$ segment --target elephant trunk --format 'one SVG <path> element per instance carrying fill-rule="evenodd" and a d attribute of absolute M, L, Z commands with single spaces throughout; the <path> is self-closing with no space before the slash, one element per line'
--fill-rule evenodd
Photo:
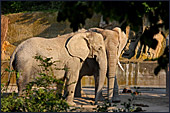
<path fill-rule="evenodd" d="M 108 70 L 109 68 L 108 73 L 108 79 L 107 84 L 108 82 L 108 91 L 107 89 L 108 93 L 107 91 L 108 97 L 108 99 L 111 103 L 113 94 L 114 83 L 116 72 L 116 68 L 118 61 L 117 51 L 116 48 L 112 51 L 108 51 L 108 65 L 109 67 Z"/>
<path fill-rule="evenodd" d="M 100 53 L 100 54 L 96 59 L 96 60 L 99 64 L 99 83 L 96 95 L 95 102 L 97 105 L 97 102 L 101 95 L 102 89 L 104 85 L 105 80 L 107 71 L 107 58 L 106 53 L 103 49 L 102 53 Z"/>

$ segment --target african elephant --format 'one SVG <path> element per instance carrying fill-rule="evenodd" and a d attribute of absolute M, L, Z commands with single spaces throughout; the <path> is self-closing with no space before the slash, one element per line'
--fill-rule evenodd
<path fill-rule="evenodd" d="M 112 101 L 113 91 L 114 83 L 114 79 L 116 72 L 116 65 L 119 64 L 120 66 L 119 57 L 120 55 L 128 40 L 126 34 L 119 28 L 117 27 L 112 30 L 103 29 L 97 28 L 92 28 L 88 30 L 91 31 L 96 32 L 102 34 L 106 49 L 108 65 L 107 64 L 107 69 L 108 87 L 108 98 L 111 103 Z M 83 67 L 82 68 L 80 72 L 80 76 L 79 81 L 77 84 L 76 89 L 77 87 L 76 91 L 78 95 L 74 95 L 77 96 L 81 96 L 80 93 L 80 87 L 81 83 L 79 83 L 81 80 L 82 76 L 89 75 L 87 76 L 94 75 L 95 80 L 95 94 L 96 94 L 97 88 L 99 86 L 96 86 L 97 85 L 101 85 L 101 82 L 98 82 L 98 80 L 102 81 L 102 82 L 102 86 L 105 80 L 105 79 L 100 80 L 100 78 L 98 78 L 97 73 L 98 73 L 96 68 L 90 69 L 96 65 L 97 68 L 97 64 L 93 63 L 91 63 L 95 61 L 89 60 L 88 59 L 87 63 L 85 62 Z M 90 64 L 92 65 L 94 66 L 90 66 Z"/>
<path fill-rule="evenodd" d="M 34 37 L 27 40 L 21 43 L 14 51 L 11 57 L 10 62 L 10 70 L 13 65 L 14 70 L 15 70 L 21 74 L 17 80 L 18 92 L 19 96 L 20 95 L 24 92 L 21 91 L 25 88 L 25 85 L 34 79 L 38 71 L 40 71 L 39 66 L 38 68 L 38 63 L 33 57 L 37 55 L 37 54 L 46 57 L 53 57 L 52 61 L 58 61 L 60 62 L 56 62 L 57 68 L 68 68 L 68 71 L 62 70 L 54 70 L 55 76 L 57 79 L 61 79 L 65 77 L 65 75 L 68 81 L 66 81 L 68 95 L 66 99 L 69 105 L 75 105 L 74 101 L 73 103 L 75 87 L 78 80 L 79 72 L 83 63 L 84 62 L 86 58 L 93 58 L 98 62 L 100 69 L 99 73 L 99 77 L 105 79 L 107 70 L 107 59 L 103 37 L 100 33 L 90 32 L 78 33 L 73 33 L 60 36 L 53 38 L 48 39 L 39 37 Z M 102 85 L 102 83 L 99 87 L 97 92 L 101 91 Z M 9 77 L 10 79 L 10 75 L 9 73 Z M 103 82 L 105 81 L 101 81 L 99 82 Z"/>

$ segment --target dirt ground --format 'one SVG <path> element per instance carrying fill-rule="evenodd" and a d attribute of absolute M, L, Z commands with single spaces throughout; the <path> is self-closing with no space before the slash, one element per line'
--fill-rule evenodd
<path fill-rule="evenodd" d="M 133 104 L 137 107 L 143 108 L 141 112 L 169 112 L 169 96 L 166 96 L 166 89 L 164 88 L 160 88 L 144 87 L 140 87 L 140 88 L 138 91 L 141 93 L 135 96 L 135 101 L 134 99 L 132 104 Z M 75 111 L 80 112 L 93 112 L 93 108 L 97 107 L 97 105 L 94 105 L 94 88 L 89 88 L 85 87 L 87 88 L 82 88 L 81 95 L 82 93 L 82 97 L 76 97 L 75 96 L 74 101 L 77 105 L 76 104 L 76 108 L 78 107 L 80 108 Z M 119 89 L 119 97 L 121 101 L 120 103 L 115 103 L 117 108 L 121 108 L 124 106 L 120 105 L 125 102 L 128 102 L 128 99 L 132 99 L 132 97 L 131 93 L 122 93 L 123 89 Z M 17 93 L 17 87 L 15 86 L 16 87 L 12 86 L 14 87 L 9 87 L 9 91 L 8 92 L 14 91 L 14 89 Z M 136 90 L 132 88 L 130 90 L 133 92 Z M 104 89 L 104 96 L 106 93 L 106 89 Z M 115 107 L 110 107 L 110 109 L 115 109 Z M 73 106 L 72 108 L 74 108 Z"/>
<path fill-rule="evenodd" d="M 141 88 L 138 90 L 140 93 L 134 97 L 136 98 L 134 99 L 132 104 L 138 107 L 142 108 L 140 112 L 169 112 L 169 96 L 166 96 L 166 89 L 164 88 L 156 88 L 144 87 L 146 88 Z M 94 104 L 94 88 L 83 88 L 82 95 L 82 97 L 81 98 L 75 97 L 74 102 L 78 105 L 76 106 L 81 107 L 81 110 L 85 112 L 92 112 L 92 108 L 96 107 L 96 105 L 92 105 L 90 104 Z M 121 101 L 120 103 L 116 103 L 116 104 L 118 108 L 122 108 L 124 106 L 120 105 L 125 102 L 128 102 L 128 99 L 132 99 L 133 98 L 131 94 L 132 93 L 122 93 L 123 89 L 120 89 L 119 92 L 119 97 Z M 131 89 L 132 92 L 136 91 L 134 90 L 136 89 Z M 114 110 L 114 107 L 110 108 L 112 109 L 113 108 Z"/>

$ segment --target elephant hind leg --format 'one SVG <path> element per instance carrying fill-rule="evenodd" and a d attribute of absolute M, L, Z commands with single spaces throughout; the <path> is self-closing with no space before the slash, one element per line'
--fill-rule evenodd
<path fill-rule="evenodd" d="M 26 86 L 29 82 L 29 78 L 28 77 L 30 76 L 26 76 L 25 73 L 23 73 L 19 72 L 19 77 L 17 81 L 18 91 L 18 96 L 21 96 L 23 94 L 23 90 L 27 87 Z"/>
<path fill-rule="evenodd" d="M 81 81 L 82 77 L 80 75 L 75 89 L 75 93 L 74 96 L 77 97 L 81 97 Z"/>
<path fill-rule="evenodd" d="M 23 82 L 23 77 L 21 76 L 16 80 L 16 81 L 18 88 L 18 96 L 21 96 L 22 94 L 23 86 L 22 88 L 23 84 L 22 86 Z M 18 75 L 21 75 L 21 73 L 17 72 L 18 73 L 20 74 Z"/>
<path fill-rule="evenodd" d="M 95 85 L 95 99 L 96 97 L 97 92 L 99 81 L 99 76 L 98 75 L 94 75 Z"/>
<path fill-rule="evenodd" d="M 32 67 L 30 66 L 33 66 L 29 63 L 25 63 L 24 68 L 20 69 L 20 71 L 17 71 L 17 75 L 16 75 L 18 79 L 17 80 L 18 91 L 18 95 L 21 96 L 23 93 L 23 89 L 25 89 L 27 84 L 30 82 L 31 76 L 33 73 L 32 69 L 31 71 Z"/>

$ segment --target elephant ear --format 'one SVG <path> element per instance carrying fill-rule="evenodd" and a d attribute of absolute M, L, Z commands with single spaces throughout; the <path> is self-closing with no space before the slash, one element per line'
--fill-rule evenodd
<path fill-rule="evenodd" d="M 118 42 L 119 40 L 118 53 L 117 53 L 119 58 L 120 55 L 122 50 L 120 49 L 123 49 L 124 45 L 125 46 L 123 42 L 125 41 L 122 40 L 126 40 L 123 38 L 127 36 L 121 31 L 122 30 L 118 27 L 116 27 L 112 30 L 115 31 L 118 33 Z M 124 34 L 124 35 L 123 36 L 123 34 Z M 125 44 L 126 44 L 127 43 L 125 43 Z"/>
<path fill-rule="evenodd" d="M 121 29 L 118 27 L 116 27 L 112 30 L 118 32 L 119 36 L 118 40 L 119 39 L 120 41 L 122 37 L 121 36 Z"/>
<path fill-rule="evenodd" d="M 90 51 L 88 47 L 88 44 L 86 40 L 86 34 L 84 33 L 79 33 L 73 36 L 67 41 L 66 46 L 68 53 L 72 56 L 80 58 L 84 61 L 88 56 Z"/>

